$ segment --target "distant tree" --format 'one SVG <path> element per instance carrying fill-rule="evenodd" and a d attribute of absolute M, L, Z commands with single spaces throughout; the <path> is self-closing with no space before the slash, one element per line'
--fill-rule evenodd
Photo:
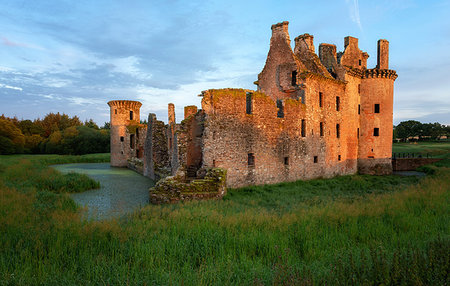
<path fill-rule="evenodd" d="M 14 123 L 9 120 L 5 119 L 0 119 L 0 154 L 7 154 L 22 153 L 24 148 L 25 142 L 25 138 L 20 129 L 16 127 Z"/>
<path fill-rule="evenodd" d="M 84 126 L 98 130 L 99 130 L 99 128 L 97 124 L 92 120 L 94 119 L 90 119 L 89 121 L 86 120 L 84 124 Z"/>
<path fill-rule="evenodd" d="M 110 128 L 110 123 L 109 122 L 105 122 L 103 127 L 100 129 L 105 129 L 109 130 Z"/>
<path fill-rule="evenodd" d="M 395 128 L 397 135 L 402 141 L 406 141 L 407 139 L 411 137 L 420 136 L 422 128 L 422 124 L 418 121 L 412 120 L 408 120 L 410 121 L 404 121 L 399 123 Z"/>

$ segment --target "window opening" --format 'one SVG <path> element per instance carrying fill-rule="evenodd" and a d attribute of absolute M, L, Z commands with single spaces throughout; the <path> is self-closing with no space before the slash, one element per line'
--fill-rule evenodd
<path fill-rule="evenodd" d="M 130 111 L 130 120 L 133 120 L 133 111 Z"/>
<path fill-rule="evenodd" d="M 255 164 L 255 158 L 254 153 L 248 153 L 248 166 L 254 166 Z"/>
<path fill-rule="evenodd" d="M 358 91 L 359 95 L 361 91 L 361 86 L 362 85 L 358 84 Z"/>
<path fill-rule="evenodd" d="M 374 128 L 373 136 L 374 135 L 375 136 L 379 136 L 379 128 Z"/>
<path fill-rule="evenodd" d="M 318 156 L 314 156 L 314 163 L 318 163 Z"/>
<path fill-rule="evenodd" d="M 359 60 L 359 66 L 361 66 L 362 62 L 363 61 Z"/>
<path fill-rule="evenodd" d="M 374 109 L 374 113 L 380 113 L 380 104 L 375 104 Z"/>
<path fill-rule="evenodd" d="M 130 136 L 130 148 L 133 149 L 134 149 L 135 146 L 134 137 L 136 135 L 132 134 Z"/>
<path fill-rule="evenodd" d="M 121 143 L 122 142 L 124 142 L 124 137 L 122 135 L 120 138 Z"/>
<path fill-rule="evenodd" d="M 341 161 L 341 155 L 338 155 L 338 161 Z"/>
<path fill-rule="evenodd" d="M 277 106 L 278 110 L 277 115 L 278 118 L 284 118 L 283 102 L 282 100 L 277 100 Z"/>
<path fill-rule="evenodd" d="M 323 107 L 323 93 L 321 92 L 319 92 L 319 107 Z"/>
<path fill-rule="evenodd" d="M 357 129 L 357 135 L 358 139 L 360 135 L 360 131 L 358 127 Z"/>
<path fill-rule="evenodd" d="M 292 86 L 296 86 L 297 84 L 297 71 L 292 71 L 292 73 L 291 82 Z"/>
<path fill-rule="evenodd" d="M 301 124 L 301 136 L 304 137 L 306 136 L 306 120 L 304 119 L 302 119 Z"/>
<path fill-rule="evenodd" d="M 117 114 L 117 109 L 115 109 L 115 114 Z"/>
<path fill-rule="evenodd" d="M 339 138 L 340 138 L 340 125 L 338 124 L 336 124 L 336 137 Z"/>
<path fill-rule="evenodd" d="M 246 114 L 252 114 L 252 93 L 248 92 L 246 95 Z"/>
<path fill-rule="evenodd" d="M 339 111 L 340 109 L 340 98 L 338 95 L 336 98 L 336 111 Z"/>
<path fill-rule="evenodd" d="M 320 136 L 324 136 L 324 133 L 323 122 L 320 122 Z"/>
<path fill-rule="evenodd" d="M 289 157 L 284 157 L 284 165 L 289 165 Z"/>
<path fill-rule="evenodd" d="M 358 114 L 360 114 L 361 108 L 360 109 L 360 104 L 358 104 Z"/>

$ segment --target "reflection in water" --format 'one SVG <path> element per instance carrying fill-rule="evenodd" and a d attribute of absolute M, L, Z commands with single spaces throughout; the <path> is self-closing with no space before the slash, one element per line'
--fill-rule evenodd
<path fill-rule="evenodd" d="M 91 219 L 104 219 L 114 217 L 118 217 L 124 214 L 132 212 L 138 208 L 147 205 L 149 201 L 149 188 L 155 185 L 153 181 L 130 170 L 123 168 L 111 168 L 109 163 L 83 163 L 81 164 L 75 164 L 53 165 L 52 167 L 63 173 L 75 172 L 85 174 L 100 182 L 101 188 L 71 195 L 75 202 L 82 206 L 86 206 L 88 210 L 88 217 Z"/>

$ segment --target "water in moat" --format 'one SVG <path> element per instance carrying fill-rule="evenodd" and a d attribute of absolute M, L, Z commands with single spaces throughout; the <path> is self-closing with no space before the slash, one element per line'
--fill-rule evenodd
<path fill-rule="evenodd" d="M 149 188 L 155 185 L 153 181 L 135 172 L 125 168 L 118 168 L 110 167 L 110 163 L 82 163 L 78 164 L 73 164 L 53 165 L 52 167 L 63 173 L 75 172 L 85 174 L 97 181 L 99 181 L 101 185 L 100 189 L 91 190 L 70 195 L 78 205 L 87 207 L 87 218 L 97 220 L 105 219 L 115 217 L 119 217 L 125 214 L 130 213 L 143 206 L 147 205 L 149 201 Z"/>

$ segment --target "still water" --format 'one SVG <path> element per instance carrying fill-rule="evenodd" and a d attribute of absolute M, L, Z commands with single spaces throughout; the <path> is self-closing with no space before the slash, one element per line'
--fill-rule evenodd
<path fill-rule="evenodd" d="M 53 165 L 52 167 L 63 173 L 75 172 L 85 174 L 100 182 L 101 188 L 71 195 L 74 201 L 81 206 L 87 207 L 87 218 L 96 220 L 117 217 L 132 212 L 139 208 L 148 204 L 149 200 L 149 188 L 155 185 L 153 181 L 135 172 L 125 168 L 118 168 L 110 167 L 110 163 L 82 163 L 78 164 L 73 164 Z"/>

